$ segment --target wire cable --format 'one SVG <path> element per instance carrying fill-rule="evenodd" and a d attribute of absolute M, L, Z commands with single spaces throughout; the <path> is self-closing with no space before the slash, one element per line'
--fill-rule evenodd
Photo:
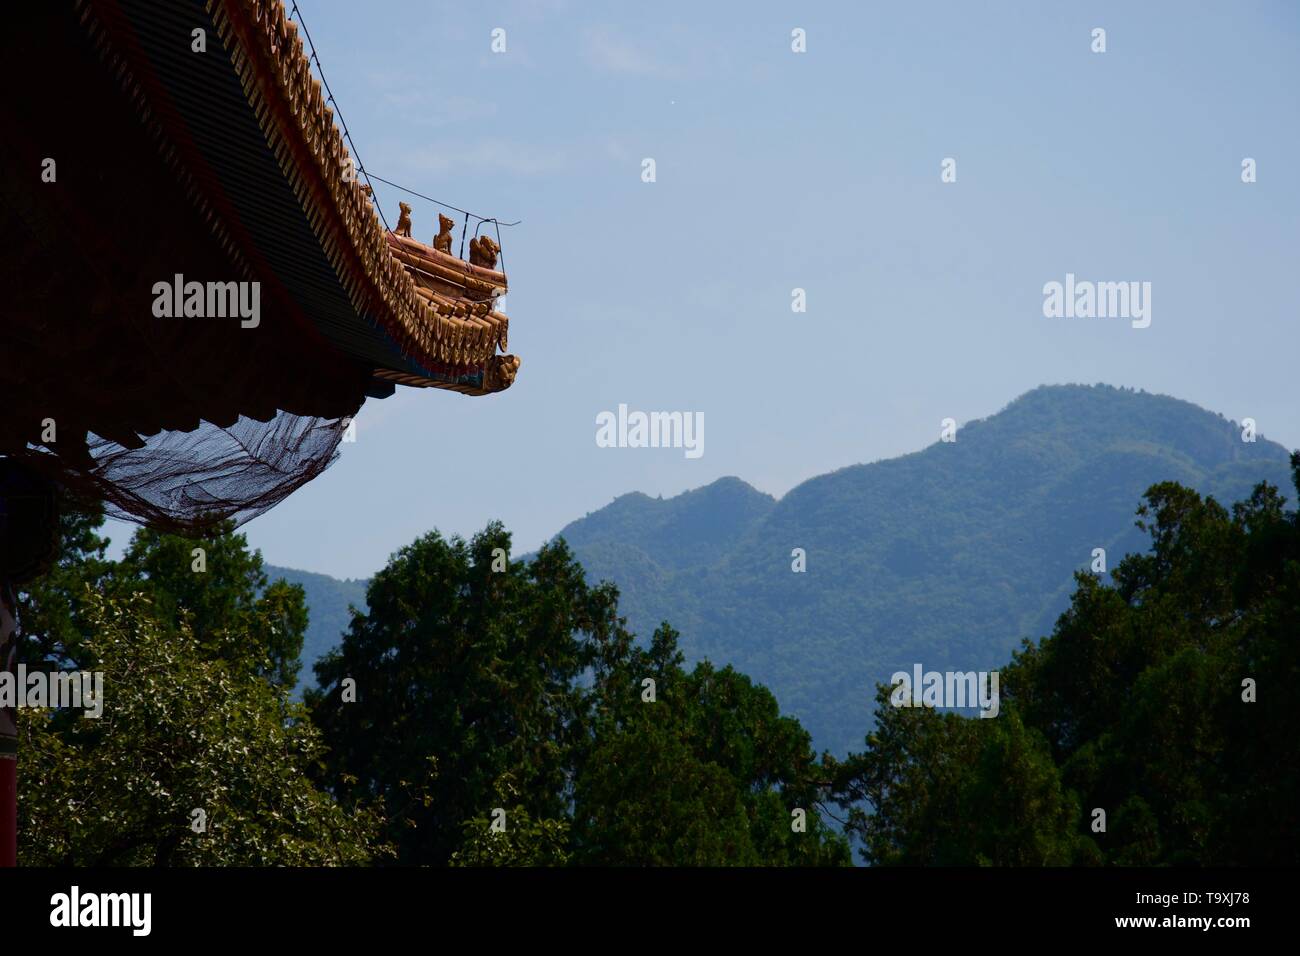
<path fill-rule="evenodd" d="M 332 103 L 342 129 L 344 137 L 351 147 L 351 156 L 370 188 L 372 199 L 374 195 L 372 179 L 417 197 L 465 215 L 467 228 L 469 218 L 473 218 L 482 223 L 491 222 L 499 226 L 512 226 L 520 224 L 522 220 L 503 224 L 494 217 L 484 217 L 425 195 L 373 174 L 369 173 L 361 158 L 336 100 L 325 76 L 323 68 L 296 0 L 292 0 L 291 16 L 296 18 L 301 27 L 310 52 L 310 59 L 315 62 L 317 70 L 327 95 L 326 103 Z M 375 206 L 387 230 L 392 232 L 381 205 L 375 200 Z M 464 231 L 461 246 L 462 259 L 464 250 Z M 500 236 L 498 227 L 498 246 L 500 246 Z"/>

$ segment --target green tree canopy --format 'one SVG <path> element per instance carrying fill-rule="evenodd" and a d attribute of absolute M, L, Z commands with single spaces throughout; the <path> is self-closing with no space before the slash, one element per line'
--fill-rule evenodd
<path fill-rule="evenodd" d="M 849 863 L 848 844 L 828 828 L 817 811 L 824 796 L 824 771 L 812 752 L 809 734 L 791 717 L 782 717 L 773 694 L 730 667 L 719 669 L 704 661 L 685 671 L 676 633 L 666 622 L 656 631 L 647 649 L 632 647 L 602 675 L 595 689 L 595 717 L 589 746 L 579 759 L 575 790 L 575 840 L 579 862 L 609 865 L 836 865 Z M 803 818 L 798 830 L 792 815 L 801 809 Z"/>
<path fill-rule="evenodd" d="M 862 840 L 864 857 L 873 863 L 1079 863 L 1205 865 L 1291 864 L 1300 859 L 1300 578 L 1300 521 L 1275 488 L 1263 483 L 1230 510 L 1174 482 L 1152 485 L 1138 511 L 1138 526 L 1150 536 L 1150 551 L 1125 557 L 1108 583 L 1079 572 L 1072 601 L 1049 638 L 1025 645 L 1001 675 L 1002 715 L 985 720 L 891 706 L 883 693 L 866 750 L 834 768 L 837 800 L 851 812 L 851 832 Z M 1299 452 L 1291 458 L 1295 484 L 1300 492 Z"/>
<path fill-rule="evenodd" d="M 379 836 L 380 818 L 364 803 L 345 812 L 311 782 L 309 769 L 323 756 L 319 733 L 284 694 L 293 682 L 307 614 L 300 588 L 265 581 L 260 553 L 249 551 L 244 536 L 223 527 L 207 538 L 192 540 L 138 529 L 121 562 L 107 561 L 101 511 L 72 506 L 60 515 L 61 548 L 58 566 L 23 590 L 19 603 L 23 658 L 29 667 L 55 671 L 98 671 L 104 674 L 103 714 L 94 720 L 76 711 L 20 709 L 20 852 L 23 863 L 44 865 L 189 864 L 355 864 L 388 853 Z M 191 829 L 193 810 L 203 810 L 206 830 L 200 834 Z M 197 564 L 193 549 L 203 548 L 203 562 Z"/>
<path fill-rule="evenodd" d="M 278 686 L 292 688 L 296 681 L 303 638 L 307 625 L 307 612 L 301 587 L 280 581 L 268 584 L 261 553 L 249 550 L 245 536 L 227 524 L 202 538 L 190 539 L 142 528 L 136 531 L 122 560 L 113 567 L 110 583 L 127 592 L 139 590 L 150 595 L 160 615 L 172 620 L 184 617 L 206 652 L 235 664 L 251 666 Z"/>
<path fill-rule="evenodd" d="M 805 733 L 793 719 L 781 717 L 771 694 L 731 670 L 703 664 L 686 673 L 674 632 L 666 626 L 641 650 L 618 616 L 617 591 L 609 584 L 592 587 L 562 540 L 547 545 L 529 562 L 506 562 L 511 537 L 495 522 L 469 541 L 429 533 L 400 551 L 370 583 L 367 614 L 356 614 L 340 648 L 316 666 L 321 687 L 307 697 L 329 745 L 326 781 L 345 800 L 381 798 L 390 818 L 388 835 L 408 864 L 550 862 L 662 864 L 840 863 L 848 860 L 847 844 L 827 830 L 816 810 L 823 775 Z M 493 808 L 506 809 L 506 831 L 493 833 L 489 827 Z M 806 811 L 806 832 L 792 831 L 791 810 Z M 656 680 L 656 701 L 642 699 L 645 678 Z"/>
<path fill-rule="evenodd" d="M 20 708 L 20 862 L 24 865 L 337 865 L 365 863 L 386 851 L 378 839 L 381 818 L 365 805 L 346 811 L 311 783 L 307 769 L 322 756 L 321 740 L 301 709 L 259 675 L 231 669 L 225 662 L 208 657 L 186 623 L 176 627 L 158 617 L 149 597 L 99 596 L 87 589 L 80 604 L 90 634 L 83 645 L 104 675 L 102 717 L 94 719 L 68 714 L 58 723 L 44 710 Z"/>

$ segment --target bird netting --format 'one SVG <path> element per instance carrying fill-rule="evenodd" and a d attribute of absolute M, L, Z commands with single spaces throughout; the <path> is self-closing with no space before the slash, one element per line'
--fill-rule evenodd
<path fill-rule="evenodd" d="M 317 418 L 281 411 L 265 422 L 242 416 L 227 427 L 204 421 L 191 431 L 163 431 L 139 438 L 139 447 L 128 447 L 89 432 L 84 438 L 89 457 L 72 463 L 45 447 L 32 446 L 13 457 L 57 482 L 75 497 L 100 501 L 109 515 L 174 533 L 194 535 L 226 520 L 241 524 L 271 508 L 328 468 L 338 456 L 338 446 L 350 424 L 350 418 Z"/>

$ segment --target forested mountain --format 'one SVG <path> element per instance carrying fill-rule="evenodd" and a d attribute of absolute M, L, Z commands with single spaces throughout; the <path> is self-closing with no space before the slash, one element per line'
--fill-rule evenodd
<path fill-rule="evenodd" d="M 633 491 L 560 531 L 592 581 L 612 580 L 621 592 L 620 607 L 635 634 L 648 635 L 665 619 L 679 631 L 686 658 L 731 664 L 773 690 L 785 710 L 799 717 L 819 745 L 840 754 L 859 746 L 870 721 L 875 684 L 918 662 L 937 669 L 991 669 L 1004 662 L 1022 638 L 1046 635 L 1068 603 L 1074 571 L 1092 566 L 1094 548 L 1104 548 L 1110 565 L 1147 544 L 1134 524 L 1134 510 L 1149 485 L 1172 480 L 1226 502 L 1244 499 L 1258 480 L 1288 488 L 1287 449 L 1262 437 L 1243 442 L 1240 425 L 1183 400 L 1102 385 L 1039 387 L 988 418 L 960 425 L 955 443 L 937 442 L 914 454 L 841 469 L 800 484 L 779 501 L 732 476 L 666 500 Z M 366 582 L 268 566 L 267 575 L 303 585 L 311 615 L 303 651 L 302 681 L 311 684 L 311 666 L 347 629 L 349 602 L 364 610 Z M 806 553 L 806 572 L 792 571 L 794 548 Z"/>
<path fill-rule="evenodd" d="M 1287 450 L 1261 437 L 1246 443 L 1237 424 L 1182 400 L 1108 386 L 1047 386 L 1032 390 L 989 418 L 962 424 L 953 443 L 937 442 L 915 454 L 844 469 L 808 480 L 777 501 L 732 477 L 667 500 L 629 493 L 560 531 L 591 578 L 615 581 L 632 631 L 647 635 L 664 618 L 679 630 L 688 660 L 703 657 L 735 666 L 772 689 L 783 706 L 813 732 L 816 743 L 840 753 L 859 746 L 871 717 L 875 683 L 918 662 L 937 669 L 993 669 L 1003 663 L 1022 637 L 1046 635 L 1068 603 L 1073 571 L 1090 567 L 1094 548 L 1104 548 L 1111 563 L 1147 544 L 1134 525 L 1134 512 L 1145 490 L 1156 481 L 1175 481 L 1225 502 L 1246 498 L 1258 480 L 1288 488 Z M 791 571 L 795 547 L 806 552 L 806 573 Z"/>
<path fill-rule="evenodd" d="M 338 644 L 350 621 L 349 606 L 354 606 L 363 612 L 366 608 L 366 593 L 367 579 L 337 579 L 327 575 L 295 569 L 266 565 L 264 571 L 269 581 L 280 579 L 302 586 L 309 611 L 309 622 L 304 636 L 298 690 L 313 683 L 312 667 L 319 658 Z"/>

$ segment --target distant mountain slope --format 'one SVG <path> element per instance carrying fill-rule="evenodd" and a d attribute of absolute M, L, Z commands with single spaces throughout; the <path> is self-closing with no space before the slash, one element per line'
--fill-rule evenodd
<path fill-rule="evenodd" d="M 350 625 L 349 604 L 364 612 L 366 608 L 366 590 L 368 579 L 337 579 L 327 575 L 293 569 L 267 565 L 263 568 L 270 583 L 280 578 L 303 587 L 309 612 L 309 622 L 301 655 L 302 669 L 299 675 L 298 690 L 316 684 L 312 667 L 316 660 L 326 652 L 340 643 L 341 635 Z"/>
<path fill-rule="evenodd" d="M 1228 503 L 1246 495 L 1260 479 L 1288 488 L 1287 450 L 1272 442 L 1243 443 L 1234 423 L 1182 400 L 1107 386 L 1044 386 L 1026 394 L 993 416 L 961 426 L 955 443 L 940 443 L 899 458 L 846 468 L 806 481 L 777 502 L 733 477 L 665 501 L 629 493 L 561 531 L 593 579 L 611 579 L 619 586 L 630 625 L 645 637 L 662 618 L 679 628 L 687 654 L 733 665 L 771 688 L 823 746 L 838 752 L 860 746 L 870 718 L 874 684 L 917 662 L 938 669 L 994 669 L 1024 637 L 1045 634 L 1068 602 L 1073 570 L 1087 568 L 1094 547 L 1105 547 L 1110 565 L 1145 542 L 1132 523 L 1142 493 L 1154 482 L 1174 479 Z M 790 570 L 794 547 L 807 551 L 807 573 Z"/>
<path fill-rule="evenodd" d="M 651 498 L 639 492 L 622 495 L 609 505 L 565 527 L 561 534 L 580 557 L 590 580 L 610 579 L 618 583 L 621 593 L 620 610 L 632 620 L 656 620 L 665 617 L 677 620 L 663 601 L 674 591 L 669 579 L 696 568 L 704 570 L 724 559 L 776 506 L 777 500 L 756 490 L 738 478 L 729 477 L 667 500 Z"/>

